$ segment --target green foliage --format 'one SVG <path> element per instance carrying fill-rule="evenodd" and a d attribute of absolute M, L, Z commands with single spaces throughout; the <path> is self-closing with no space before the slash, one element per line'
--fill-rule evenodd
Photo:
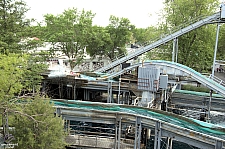
<path fill-rule="evenodd" d="M 199 92 L 204 92 L 209 93 L 210 91 L 210 89 L 205 87 L 199 87 L 191 85 L 182 85 L 181 89 L 184 90 L 194 91 Z"/>
<path fill-rule="evenodd" d="M 38 55 L 32 56 L 34 55 L 29 55 L 28 58 L 28 63 L 27 63 L 25 72 L 23 86 L 24 84 L 24 90 L 25 88 L 27 92 L 28 91 L 39 92 L 41 86 L 40 85 L 41 82 L 43 78 L 40 74 L 47 71 L 47 66 L 44 62 L 47 58 L 47 56 L 40 53 Z"/>
<path fill-rule="evenodd" d="M 225 62 L 225 25 L 221 24 L 219 35 L 218 48 L 217 55 L 217 59 L 220 60 L 224 60 Z"/>
<path fill-rule="evenodd" d="M 27 61 L 25 55 L 23 58 L 21 55 L 15 54 L 3 55 L 5 54 L 0 54 L 0 75 L 1 73 L 0 82 L 1 85 L 0 90 L 0 100 L 9 99 L 15 95 L 13 94 L 19 93 L 23 87 L 22 83 L 23 81 L 23 77 L 25 74 L 24 68 L 26 68 Z"/>
<path fill-rule="evenodd" d="M 19 44 L 18 44 L 21 40 L 22 38 L 26 38 L 28 33 L 27 31 L 26 33 L 26 28 L 28 28 L 30 23 L 30 20 L 26 20 L 24 16 L 28 9 L 27 10 L 26 5 L 23 1 L 13 0 L 0 0 L 0 27 L 0 52 L 6 54 L 9 52 L 19 52 L 23 49 L 23 45 Z"/>
<path fill-rule="evenodd" d="M 40 74 L 47 69 L 47 65 L 43 63 L 41 63 L 37 56 L 25 55 L 9 53 L 8 55 L 2 54 L 0 54 L 0 70 L 1 76 L 0 81 L 1 85 L 0 90 L 0 100 L 9 99 L 10 99 L 14 96 L 20 94 L 22 90 L 26 88 L 26 91 L 32 91 L 30 90 L 39 91 L 40 87 L 40 84 L 42 77 Z"/>
<path fill-rule="evenodd" d="M 58 51 L 62 51 L 65 55 L 69 57 L 69 62 L 72 70 L 77 64 L 81 63 L 84 57 L 84 51 L 87 45 L 87 41 L 90 34 L 90 32 L 92 25 L 92 20 L 94 16 L 94 15 L 91 11 L 87 11 L 87 12 L 83 10 L 81 12 L 74 8 L 72 9 L 65 10 L 62 14 L 55 16 L 51 14 L 45 15 L 45 23 L 47 24 L 46 29 L 46 33 L 45 37 L 46 41 L 51 42 L 52 42 L 53 47 L 52 52 Z"/>
<path fill-rule="evenodd" d="M 198 71 L 206 70 L 211 67 L 213 59 L 213 53 L 215 42 L 215 25 L 207 25 L 187 33 L 179 37 L 178 40 L 179 45 L 178 46 L 179 51 L 178 56 L 178 62 L 185 65 L 193 68 Z M 216 11 L 218 5 L 218 1 L 212 0 L 182 0 L 170 1 L 166 0 L 165 15 L 166 23 L 168 30 L 175 28 L 180 25 L 185 23 L 187 26 L 190 21 L 203 15 L 209 15 Z M 170 52 L 172 54 L 172 47 Z"/>
<path fill-rule="evenodd" d="M 27 104 L 19 104 L 17 107 L 18 111 L 14 111 L 14 120 L 13 125 L 15 128 L 14 132 L 13 130 L 13 135 L 15 138 L 14 142 L 19 144 L 14 148 L 23 149 L 31 148 L 34 149 L 61 149 L 66 145 L 64 141 L 65 139 L 64 125 L 63 121 L 61 117 L 54 117 L 55 108 L 53 108 L 53 104 L 52 103 L 51 105 L 49 100 L 44 100 L 39 98 L 41 97 L 36 97 L 36 99 L 27 101 Z"/>
<path fill-rule="evenodd" d="M 130 41 L 132 33 L 131 30 L 135 27 L 130 23 L 129 19 L 125 18 L 119 18 L 114 16 L 110 16 L 110 20 L 109 18 L 110 23 L 109 24 L 106 28 L 107 31 L 110 35 L 110 39 L 111 37 L 112 44 L 109 45 L 111 50 L 108 51 L 108 56 L 111 60 L 115 58 L 118 55 L 125 53 L 125 45 L 126 43 L 130 43 Z"/>
<path fill-rule="evenodd" d="M 91 33 L 87 42 L 88 46 L 87 47 L 87 51 L 90 55 L 90 56 L 94 57 L 98 55 L 99 56 L 104 56 L 109 55 L 107 54 L 111 51 L 112 43 L 112 39 L 111 41 L 110 35 L 104 27 L 97 26 L 93 26 L 90 33 Z"/>
<path fill-rule="evenodd" d="M 140 45 L 143 45 L 154 40 L 155 39 L 160 36 L 159 31 L 156 27 L 152 26 L 145 28 L 136 28 L 132 30 L 133 36 L 135 40 L 135 44 L 136 43 Z"/>

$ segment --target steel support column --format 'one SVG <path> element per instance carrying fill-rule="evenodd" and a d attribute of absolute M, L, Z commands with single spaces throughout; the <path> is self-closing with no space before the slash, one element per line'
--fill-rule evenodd
<path fill-rule="evenodd" d="M 135 142 L 134 147 L 134 149 L 140 149 L 141 145 L 141 129 L 142 131 L 141 124 L 141 117 L 136 117 L 135 128 L 135 139 L 134 144 Z"/>
<path fill-rule="evenodd" d="M 120 146 L 121 142 L 120 144 L 121 136 L 121 130 L 122 122 L 121 121 L 122 117 L 118 116 L 116 119 L 116 128 L 115 143 L 115 149 L 120 149 Z"/>
<path fill-rule="evenodd" d="M 176 38 L 174 38 L 173 43 L 173 47 L 172 58 L 172 62 L 177 62 L 178 50 L 178 39 Z"/>
<path fill-rule="evenodd" d="M 216 37 L 216 41 L 214 51 L 214 57 L 213 61 L 212 74 L 212 79 L 214 77 L 215 65 L 216 58 L 218 43 L 219 33 L 220 25 L 221 24 L 217 23 L 217 28 Z"/>
<path fill-rule="evenodd" d="M 120 101 L 120 92 L 121 80 L 121 76 L 120 74 L 119 83 L 118 96 L 118 104 Z"/>
<path fill-rule="evenodd" d="M 215 149 L 222 149 L 223 147 L 223 142 L 221 141 L 216 141 Z"/>
<path fill-rule="evenodd" d="M 209 123 L 211 123 L 210 117 L 212 116 L 210 116 L 211 104 L 212 96 L 213 90 L 210 90 L 210 94 L 208 106 L 208 110 L 207 121 Z"/>
<path fill-rule="evenodd" d="M 112 82 L 108 82 L 108 94 L 107 103 L 112 103 Z"/>
<path fill-rule="evenodd" d="M 59 87 L 59 98 L 62 99 L 63 91 L 63 85 L 61 80 L 60 78 Z"/>
<path fill-rule="evenodd" d="M 73 90 L 73 98 L 75 101 L 76 97 L 76 83 L 74 83 Z"/>
<path fill-rule="evenodd" d="M 154 149 L 160 149 L 161 143 L 161 122 L 156 122 L 155 127 L 155 134 L 154 145 Z"/>
<path fill-rule="evenodd" d="M 173 139 L 169 137 L 167 137 L 167 144 L 166 149 L 172 149 L 172 143 Z"/>
<path fill-rule="evenodd" d="M 175 61 L 177 64 L 178 60 L 178 38 L 176 38 L 176 43 L 175 54 L 176 52 L 175 57 Z"/>

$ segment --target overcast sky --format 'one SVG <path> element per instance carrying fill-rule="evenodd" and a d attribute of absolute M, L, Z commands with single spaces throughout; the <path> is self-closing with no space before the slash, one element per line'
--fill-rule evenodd
<path fill-rule="evenodd" d="M 27 14 L 27 17 L 36 19 L 39 21 L 43 21 L 43 15 L 48 13 L 56 15 L 62 13 L 66 9 L 74 7 L 79 9 L 77 10 L 83 10 L 87 11 L 91 10 L 92 12 L 96 14 L 92 24 L 96 25 L 105 26 L 109 24 L 109 18 L 111 14 L 117 17 L 121 17 L 128 18 L 136 27 L 141 28 L 145 28 L 151 25 L 156 25 L 158 21 L 158 14 L 163 7 L 163 0 L 24 0 L 27 4 L 30 9 Z"/>

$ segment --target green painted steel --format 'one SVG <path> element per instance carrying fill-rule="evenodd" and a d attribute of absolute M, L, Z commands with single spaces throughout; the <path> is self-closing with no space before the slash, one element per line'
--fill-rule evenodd
<path fill-rule="evenodd" d="M 90 102 L 79 101 L 73 100 L 68 100 L 56 101 L 52 100 L 55 106 L 60 106 L 73 108 L 80 109 L 97 110 L 106 111 L 111 112 L 109 111 L 116 112 L 122 112 L 144 116 L 150 117 L 156 119 L 185 128 L 193 130 L 197 132 L 216 137 L 223 139 L 225 139 L 225 127 L 220 126 L 208 123 L 193 119 L 184 117 L 167 112 L 159 110 L 140 107 L 131 106 L 125 105 L 112 104 L 100 103 L 94 102 L 96 103 Z"/>

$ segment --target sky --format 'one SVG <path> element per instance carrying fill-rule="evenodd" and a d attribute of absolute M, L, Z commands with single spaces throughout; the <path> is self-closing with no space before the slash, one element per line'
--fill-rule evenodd
<path fill-rule="evenodd" d="M 92 10 L 91 11 L 96 14 L 93 20 L 93 25 L 106 26 L 109 24 L 109 20 L 110 14 L 120 18 L 128 18 L 132 24 L 139 28 L 145 28 L 152 25 L 156 25 L 159 19 L 158 15 L 163 7 L 163 0 L 24 0 L 27 4 L 30 9 L 27 14 L 26 13 L 27 18 L 33 18 L 40 22 L 43 21 L 43 15 L 47 14 L 51 14 L 56 15 L 61 13 L 65 10 L 72 7 L 76 8 L 81 11 L 83 9 L 86 11 Z"/>

